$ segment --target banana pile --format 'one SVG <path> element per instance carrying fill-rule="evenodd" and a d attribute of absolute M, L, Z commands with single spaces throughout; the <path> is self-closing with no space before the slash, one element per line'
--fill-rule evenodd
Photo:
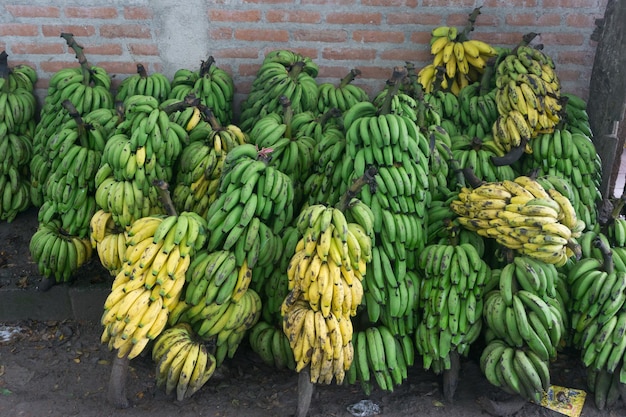
<path fill-rule="evenodd" d="M 471 136 L 463 134 L 450 137 L 452 156 L 458 163 L 459 168 L 471 168 L 477 177 L 487 182 L 497 182 L 507 180 L 512 181 L 517 176 L 513 168 L 509 165 L 494 165 L 492 158 L 504 156 L 505 152 L 493 139 L 492 134 L 486 134 L 482 136 Z M 450 169 L 449 181 L 454 181 L 453 175 L 457 175 Z"/>
<path fill-rule="evenodd" d="M 208 350 L 204 342 L 195 340 L 193 331 L 187 323 L 181 323 L 164 330 L 157 338 L 152 349 L 152 359 L 156 363 L 157 387 L 164 387 L 167 395 L 175 393 L 178 401 L 182 401 L 196 393 L 212 376 L 217 366 L 215 357 Z"/>
<path fill-rule="evenodd" d="M 337 86 L 331 83 L 320 83 L 318 87 L 319 91 L 317 106 L 314 110 L 321 114 L 325 113 L 331 109 L 336 109 L 343 113 L 355 104 L 359 102 L 368 101 L 370 96 L 362 88 L 350 83 L 358 76 L 361 75 L 361 71 L 357 69 L 351 69 L 349 73 L 341 79 Z"/>
<path fill-rule="evenodd" d="M 491 45 L 479 40 L 468 39 L 466 33 L 459 33 L 457 27 L 441 26 L 431 30 L 430 52 L 433 56 L 433 62 L 419 71 L 417 80 L 422 84 L 424 91 L 428 93 L 439 88 L 450 91 L 456 95 L 465 87 L 472 82 L 478 81 L 487 65 L 487 60 L 498 53 Z"/>
<path fill-rule="evenodd" d="M 561 119 L 559 113 L 562 108 L 560 101 L 560 82 L 554 70 L 555 66 L 551 58 L 538 49 L 525 45 L 520 45 L 511 53 L 501 60 L 496 69 L 496 102 L 499 115 L 492 128 L 494 139 L 507 151 L 523 145 L 526 153 L 534 152 L 528 141 L 541 133 L 552 132 Z"/>
<path fill-rule="evenodd" d="M 116 128 L 107 141 L 103 152 L 100 166 L 95 176 L 96 191 L 95 196 L 98 207 L 112 213 L 114 221 L 123 228 L 130 226 L 134 220 L 156 213 L 163 213 L 158 191 L 153 185 L 153 181 L 158 180 L 169 183 L 173 176 L 173 167 L 188 139 L 188 134 L 183 127 L 169 120 L 167 112 L 159 107 L 157 99 L 151 96 L 137 95 L 128 97 L 124 103 L 125 118 Z"/>
<path fill-rule="evenodd" d="M 352 344 L 353 330 L 351 316 L 355 315 L 363 297 L 362 279 L 372 255 L 372 242 L 367 229 L 359 223 L 348 223 L 343 212 L 338 208 L 318 204 L 309 206 L 301 211 L 297 221 L 298 232 L 301 237 L 296 246 L 296 253 L 291 257 L 287 270 L 290 291 L 281 307 L 283 319 L 283 331 L 287 335 L 294 357 L 297 373 L 309 366 L 311 382 L 330 384 L 334 378 L 338 384 L 342 383 L 354 357 L 354 348 Z M 368 226 L 372 224 L 371 214 L 364 205 L 353 201 L 350 210 L 354 217 L 366 221 Z"/>
<path fill-rule="evenodd" d="M 481 254 L 470 244 L 463 244 L 433 244 L 426 247 L 419 255 L 418 266 L 424 277 L 419 288 L 419 301 L 422 313 L 422 318 L 415 332 L 415 342 L 417 351 L 422 357 L 424 369 L 431 369 L 438 374 L 451 368 L 451 352 L 467 356 L 470 346 L 479 337 L 482 327 L 483 301 L 483 289 L 491 270 L 487 263 L 481 258 Z"/>
<path fill-rule="evenodd" d="M 388 391 L 393 391 L 394 386 L 400 386 L 407 378 L 408 368 L 413 366 L 415 362 L 415 348 L 411 336 L 407 335 L 396 338 L 386 326 L 380 324 L 353 332 L 354 359 L 346 377 L 349 384 L 359 383 L 366 395 L 371 395 L 374 380 L 381 389 Z"/>
<path fill-rule="evenodd" d="M 75 271 L 89 260 L 92 254 L 92 249 L 89 238 L 80 238 L 74 235 L 69 235 L 63 230 L 60 220 L 54 219 L 48 222 L 39 224 L 37 229 L 31 238 L 29 245 L 29 251 L 32 258 L 37 263 L 39 272 L 46 277 L 55 277 L 57 282 L 65 282 L 69 281 Z"/>
<path fill-rule="evenodd" d="M 157 337 L 165 328 L 168 322 L 169 312 L 175 308 L 183 291 L 187 270 L 196 251 L 203 247 L 206 240 L 206 221 L 197 214 L 192 212 L 184 212 L 179 215 L 166 216 L 160 215 L 142 217 L 133 222 L 128 229 L 123 265 L 113 281 L 111 291 L 105 301 L 101 323 L 104 327 L 101 337 L 102 343 L 108 343 L 109 348 L 117 350 L 118 357 L 132 359 L 141 353 L 149 342 Z"/>
<path fill-rule="evenodd" d="M 234 85 L 232 77 L 223 69 L 217 66 L 213 57 L 209 56 L 207 60 L 202 62 L 199 70 L 195 71 L 187 69 L 180 69 L 176 71 L 171 82 L 171 91 L 168 98 L 172 99 L 183 100 L 187 95 L 192 95 L 199 99 L 201 104 L 211 109 L 211 110 L 222 125 L 227 125 L 231 123 L 233 116 Z"/>
<path fill-rule="evenodd" d="M 174 184 L 172 198 L 175 208 L 179 211 L 194 211 L 206 218 L 209 206 L 214 202 L 218 193 L 219 183 L 226 154 L 236 146 L 247 143 L 247 136 L 235 125 L 221 126 L 214 116 L 209 117 L 211 127 L 203 138 L 191 133 L 195 130 L 201 118 L 199 107 L 192 107 L 193 119 L 185 124 L 181 124 L 189 133 L 190 144 L 185 146 L 177 163 L 178 168 L 174 174 Z"/>
<path fill-rule="evenodd" d="M 576 255 L 580 248 L 575 239 L 579 237 L 585 227 L 585 223 L 577 218 L 571 202 L 555 189 L 545 190 L 537 181 L 525 176 L 518 176 L 513 181 L 505 180 L 500 182 L 486 183 L 471 189 L 463 187 L 459 193 L 457 200 L 452 201 L 451 208 L 459 216 L 457 220 L 463 227 L 475 231 L 482 236 L 494 239 L 503 246 L 542 261 L 560 266 L 564 265 L 570 257 Z"/>
<path fill-rule="evenodd" d="M 290 177 L 268 164 L 267 159 L 273 153 L 266 149 L 259 151 L 253 144 L 242 144 L 229 151 L 224 162 L 217 198 L 210 206 L 206 216 L 211 234 L 207 246 L 208 250 L 223 249 L 228 250 L 233 248 L 237 255 L 239 266 L 246 256 L 251 269 L 257 264 L 262 267 L 281 253 L 275 253 L 276 246 L 270 243 L 281 241 L 278 234 L 292 220 L 294 207 L 294 189 Z"/>
<path fill-rule="evenodd" d="M 566 321 L 567 315 L 566 306 L 561 303 L 561 293 L 566 287 L 558 283 L 559 279 L 555 266 L 526 256 L 515 256 L 512 262 L 507 264 L 499 271 L 497 287 L 485 295 L 483 315 L 487 330 L 488 344 L 482 352 L 480 363 L 481 369 L 490 383 L 508 392 L 518 394 L 529 400 L 539 402 L 542 394 L 550 384 L 549 362 L 556 358 L 558 349 L 564 342 L 567 332 Z"/>
<path fill-rule="evenodd" d="M 299 113 L 303 111 L 316 111 L 318 107 L 319 88 L 315 79 L 319 71 L 317 64 L 310 58 L 289 50 L 277 49 L 267 53 L 255 77 L 249 94 L 242 104 L 239 125 L 244 132 L 249 132 L 260 118 L 281 109 L 280 97 L 284 96 L 291 104 L 294 113 Z"/>
<path fill-rule="evenodd" d="M 115 102 L 124 102 L 129 96 L 138 95 L 152 96 L 160 102 L 164 102 L 169 97 L 171 90 L 170 80 L 163 74 L 159 72 L 148 74 L 145 68 L 142 64 L 137 64 L 137 73 L 124 79 L 120 84 L 115 95 Z"/>
<path fill-rule="evenodd" d="M 35 116 L 37 109 L 37 105 L 33 91 L 37 76 L 33 68 L 24 64 L 9 68 L 6 51 L 1 51 L 0 56 L 0 153 L 2 160 L 0 167 L 0 219 L 11 223 L 19 213 L 25 210 L 31 205 L 29 177 L 29 165 L 33 155 L 33 135 L 35 127 Z"/>

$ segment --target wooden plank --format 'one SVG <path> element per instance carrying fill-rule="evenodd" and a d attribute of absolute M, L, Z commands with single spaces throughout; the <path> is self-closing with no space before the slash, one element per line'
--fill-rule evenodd
<path fill-rule="evenodd" d="M 619 0 L 609 0 L 606 9 L 595 57 L 591 76 L 588 106 L 587 110 L 589 114 L 591 127 L 594 134 L 594 143 L 603 163 L 603 171 L 602 184 L 600 190 L 603 196 L 610 196 L 609 184 L 617 152 L 617 122 L 623 118 L 626 101 L 626 24 L 626 2 Z"/>

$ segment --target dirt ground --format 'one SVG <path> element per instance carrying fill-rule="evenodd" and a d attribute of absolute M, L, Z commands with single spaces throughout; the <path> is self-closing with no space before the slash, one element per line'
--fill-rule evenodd
<path fill-rule="evenodd" d="M 225 362 L 203 388 L 190 399 L 180 402 L 155 387 L 154 362 L 146 355 L 131 360 L 126 392 L 133 406 L 118 411 L 107 402 L 106 393 L 113 355 L 100 341 L 100 323 L 80 321 L 37 321 L 3 322 L 0 316 L 0 417 L 51 416 L 55 417 L 146 416 L 157 417 L 184 416 L 245 417 L 290 416 L 296 412 L 298 375 L 291 371 L 280 371 L 265 365 L 246 343 L 241 345 L 234 359 Z M 478 369 L 476 348 L 474 355 L 462 362 L 459 384 L 452 403 L 445 402 L 441 390 L 441 378 L 422 369 L 419 363 L 410 370 L 409 379 L 392 393 L 375 389 L 369 397 L 365 396 L 359 386 L 316 386 L 309 412 L 309 417 L 358 415 L 348 411 L 349 406 L 367 399 L 379 406 L 380 415 L 392 417 L 415 416 L 477 417 L 495 413 L 486 400 L 508 401 L 498 414 L 520 417 L 555 417 L 563 415 L 528 402 L 519 409 L 519 399 L 512 398 L 489 384 Z M 0 223 L 0 286 L 19 286 L 25 291 L 37 291 L 43 282 L 28 254 L 28 243 L 36 225 L 36 210 L 28 210 L 11 223 Z M 575 352 L 563 352 L 551 367 L 553 384 L 573 388 L 586 389 L 584 375 Z M 598 411 L 593 404 L 593 396 L 588 396 L 581 417 L 617 417 L 626 415 L 626 409 L 621 402 L 612 410 Z M 89 282 L 103 278 L 96 273 L 98 266 L 92 265 L 81 272 L 75 279 Z"/>

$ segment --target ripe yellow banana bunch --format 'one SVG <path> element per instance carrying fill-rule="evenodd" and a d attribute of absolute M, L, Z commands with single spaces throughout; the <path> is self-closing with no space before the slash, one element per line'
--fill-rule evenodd
<path fill-rule="evenodd" d="M 505 247 L 516 250 L 520 253 L 545 262 L 561 266 L 573 255 L 579 256 L 580 248 L 575 239 L 580 236 L 585 227 L 584 222 L 578 219 L 570 201 L 555 189 L 546 190 L 536 181 L 526 176 L 520 176 L 512 181 L 486 183 L 474 189 L 463 188 L 459 193 L 458 199 L 451 202 L 451 209 L 459 215 L 458 222 L 468 229 L 475 231 L 482 236 L 493 238 Z"/>
<path fill-rule="evenodd" d="M 449 90 L 457 96 L 462 88 L 480 79 L 489 58 L 496 55 L 497 51 L 488 43 L 478 40 L 462 39 L 466 36 L 459 34 L 456 27 L 441 26 L 433 29 L 430 45 L 434 63 L 425 66 L 418 74 L 418 80 L 428 94 L 432 91 L 438 78 L 442 89 Z"/>
<path fill-rule="evenodd" d="M 182 401 L 196 393 L 212 376 L 216 368 L 216 360 L 213 354 L 207 350 L 205 344 L 195 339 L 193 331 L 187 323 L 181 323 L 165 330 L 156 340 L 152 350 L 152 358 L 156 364 L 156 370 L 157 386 L 161 387 L 165 386 L 166 394 L 176 392 L 177 401 Z"/>
<path fill-rule="evenodd" d="M 127 247 L 124 256 L 124 264 L 114 280 L 111 291 L 104 303 L 104 310 L 101 321 L 104 328 L 101 338 L 102 343 L 108 343 L 110 349 L 117 349 L 119 357 L 127 356 L 131 359 L 140 354 L 148 343 L 160 334 L 167 324 L 169 313 L 177 304 L 186 280 L 185 275 L 194 252 L 202 246 L 206 236 L 204 219 L 194 213 L 185 212 L 177 216 L 154 216 L 142 218 L 134 222 L 128 231 Z"/>
<path fill-rule="evenodd" d="M 111 275 L 116 276 L 122 267 L 126 248 L 126 241 L 127 237 L 126 232 L 117 228 L 113 218 L 112 213 L 99 209 L 92 217 L 90 221 L 90 232 L 89 236 L 92 246 L 96 251 L 102 265 L 109 271 Z"/>
<path fill-rule="evenodd" d="M 332 313 L 326 317 L 319 311 L 314 311 L 307 302 L 301 299 L 289 304 L 288 298 L 282 306 L 283 319 L 283 330 L 289 340 L 296 364 L 296 371 L 299 372 L 308 366 L 310 367 L 311 382 L 330 384 L 334 377 L 338 385 L 342 383 L 346 373 L 350 369 L 354 356 L 354 350 L 352 342 L 353 327 L 349 316 L 336 316 Z"/>

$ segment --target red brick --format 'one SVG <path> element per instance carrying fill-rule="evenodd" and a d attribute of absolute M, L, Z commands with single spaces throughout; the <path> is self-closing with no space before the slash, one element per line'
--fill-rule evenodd
<path fill-rule="evenodd" d="M 345 42 L 347 39 L 347 35 L 345 31 L 331 30 L 297 30 L 292 33 L 293 40 L 298 41 L 303 41 L 326 42 Z"/>
<path fill-rule="evenodd" d="M 124 18 L 127 20 L 149 20 L 153 18 L 153 12 L 151 8 L 145 7 L 133 7 L 129 6 L 124 8 Z"/>
<path fill-rule="evenodd" d="M 591 28 L 595 26 L 595 21 L 598 17 L 598 16 L 586 14 L 569 14 L 566 18 L 566 22 L 567 26 L 571 27 L 586 28 Z"/>
<path fill-rule="evenodd" d="M 94 26 L 90 25 L 43 25 L 41 29 L 43 36 L 50 37 L 60 37 L 61 33 L 72 33 L 76 37 L 84 37 L 93 36 L 96 34 L 96 30 Z M 79 44 L 83 45 L 84 42 L 77 40 Z M 62 39 L 59 41 L 65 43 Z"/>
<path fill-rule="evenodd" d="M 382 20 L 382 14 L 378 13 L 329 13 L 326 18 L 326 22 L 330 24 L 375 24 L 380 25 Z"/>
<path fill-rule="evenodd" d="M 353 32 L 353 40 L 360 42 L 373 42 L 396 43 L 401 43 L 405 41 L 405 36 L 403 32 L 396 32 L 374 31 L 358 30 Z"/>
<path fill-rule="evenodd" d="M 506 16 L 505 21 L 506 25 L 521 26 L 537 26 L 542 27 L 559 26 L 561 23 L 561 14 L 543 14 L 539 16 L 532 13 L 523 14 L 510 14 Z"/>
<path fill-rule="evenodd" d="M 416 1 L 410 1 L 410 6 L 407 2 L 403 0 L 361 0 L 361 5 L 366 6 L 373 6 L 394 7 L 398 7 L 402 6 L 415 7 L 416 5 Z"/>
<path fill-rule="evenodd" d="M 456 14 L 448 14 L 445 20 L 447 26 L 454 26 L 458 27 L 459 31 L 463 29 L 466 25 L 468 21 L 468 14 L 454 13 Z M 476 30 L 480 30 L 481 27 L 496 26 L 500 25 L 500 19 L 498 16 L 494 15 L 481 14 L 478 18 L 475 26 Z"/>
<path fill-rule="evenodd" d="M 566 81 L 579 81 L 581 78 L 581 71 L 576 70 L 558 69 L 557 67 L 557 74 L 561 82 Z"/>
<path fill-rule="evenodd" d="M 9 13 L 15 17 L 46 17 L 56 18 L 60 17 L 60 10 L 58 7 L 48 6 L 30 6 L 10 5 L 6 5 L 5 8 Z"/>
<path fill-rule="evenodd" d="M 457 9 L 463 7 L 474 7 L 476 2 L 473 0 L 455 0 L 448 2 L 442 4 L 441 0 L 423 0 L 422 6 L 427 7 L 440 7 L 445 5 L 447 7 L 451 10 Z"/>
<path fill-rule="evenodd" d="M 38 26 L 33 24 L 13 23 L 3 23 L 0 27 L 0 36 L 38 36 Z"/>
<path fill-rule="evenodd" d="M 65 68 L 69 68 L 78 67 L 79 65 L 77 60 L 67 60 L 65 61 L 44 61 L 40 62 L 39 66 L 41 67 L 42 72 L 54 73 L 60 70 Z"/>
<path fill-rule="evenodd" d="M 584 41 L 584 36 L 580 33 L 572 33 L 553 32 L 549 33 L 541 33 L 537 38 L 538 41 L 547 45 L 582 45 Z"/>
<path fill-rule="evenodd" d="M 305 5 L 309 4 L 316 5 L 328 5 L 328 0 L 301 0 L 301 4 Z M 356 0 L 333 0 L 332 3 L 335 6 L 343 6 L 356 4 Z"/>
<path fill-rule="evenodd" d="M 263 49 L 263 56 L 267 55 L 268 53 L 278 48 L 284 48 L 299 54 L 303 56 L 308 57 L 314 60 L 318 59 L 319 53 L 318 48 L 309 47 L 311 48 L 303 47 L 296 47 L 289 45 L 283 45 L 279 46 L 273 46 Z"/>
<path fill-rule="evenodd" d="M 130 53 L 134 55 L 155 56 L 159 56 L 159 50 L 157 45 L 152 43 L 150 44 L 136 44 L 132 43 L 134 44 L 129 44 Z"/>
<path fill-rule="evenodd" d="M 94 18 L 109 19 L 118 17 L 117 9 L 113 7 L 64 7 L 64 13 L 66 17 L 75 18 Z"/>
<path fill-rule="evenodd" d="M 120 24 L 114 25 L 108 24 L 100 26 L 100 35 L 105 38 L 151 38 L 150 27 L 142 25 L 134 24 Z"/>
<path fill-rule="evenodd" d="M 303 11 L 275 10 L 271 10 L 266 12 L 265 17 L 266 22 L 285 22 L 308 23 L 320 23 L 321 19 L 320 13 L 317 12 Z"/>
<path fill-rule="evenodd" d="M 587 50 L 588 51 L 562 51 L 558 52 L 556 59 L 557 65 L 562 64 L 592 65 L 594 60 L 595 52 Z"/>
<path fill-rule="evenodd" d="M 123 47 L 119 44 L 102 44 L 98 45 L 86 45 L 84 49 L 85 50 L 85 54 L 90 55 L 94 54 L 101 55 L 121 55 L 123 52 Z"/>
<path fill-rule="evenodd" d="M 212 52 L 213 56 L 217 59 L 218 55 L 222 60 L 226 61 L 227 59 L 234 58 L 257 59 L 259 56 L 259 52 L 258 48 L 251 47 L 247 48 L 235 47 L 237 48 L 222 49 Z"/>
<path fill-rule="evenodd" d="M 366 49 L 344 48 L 330 48 L 326 47 L 328 48 L 323 48 L 322 53 L 323 58 L 327 59 L 336 60 L 372 60 L 376 58 L 376 49 Z"/>
<path fill-rule="evenodd" d="M 418 61 L 427 61 L 431 59 L 431 56 L 429 51 L 425 49 L 421 50 L 417 49 L 386 49 L 380 52 L 380 58 L 389 61 L 402 61 L 400 62 L 409 61 L 415 62 Z"/>
<path fill-rule="evenodd" d="M 430 25 L 437 26 L 441 25 L 443 21 L 442 16 L 437 14 L 431 13 L 388 13 L 386 17 L 386 22 L 393 25 L 400 24 Z"/>
<path fill-rule="evenodd" d="M 494 8 L 511 7 L 511 0 L 485 0 L 482 4 L 485 8 Z M 515 6 L 520 9 L 535 7 L 537 6 L 537 0 L 524 0 L 520 2 L 516 2 Z"/>
<path fill-rule="evenodd" d="M 96 65 L 103 67 L 109 74 L 135 74 L 137 71 L 136 62 L 132 61 L 123 61 L 119 62 L 111 61 L 101 62 Z"/>
<path fill-rule="evenodd" d="M 244 0 L 244 3 L 264 4 L 291 4 L 294 2 L 291 0 Z"/>
<path fill-rule="evenodd" d="M 431 36 L 430 32 L 413 32 L 410 37 L 410 41 L 413 43 L 418 44 L 428 45 L 430 42 Z"/>
<path fill-rule="evenodd" d="M 254 76 L 256 75 L 260 67 L 260 64 L 251 64 L 245 63 L 247 64 L 242 64 L 238 66 L 238 68 L 237 72 L 241 77 Z"/>
<path fill-rule="evenodd" d="M 289 42 L 289 32 L 285 30 L 259 29 L 236 29 L 234 33 L 234 37 L 238 40 L 253 41 L 262 41 L 285 42 Z"/>
<path fill-rule="evenodd" d="M 227 40 L 232 39 L 233 35 L 233 31 L 232 28 L 226 27 L 211 27 L 209 30 L 209 35 L 211 39 L 218 40 Z"/>
<path fill-rule="evenodd" d="M 324 65 L 319 67 L 319 73 L 317 79 L 327 79 L 327 81 L 322 82 L 329 82 L 338 85 L 340 80 L 351 70 L 345 66 L 334 66 Z M 352 84 L 356 84 L 354 80 Z"/>
<path fill-rule="evenodd" d="M 380 66 L 372 67 L 360 66 L 359 68 L 362 72 L 362 78 L 365 80 L 387 80 L 390 76 L 393 69 L 391 65 L 387 66 L 381 67 Z M 374 91 L 378 92 L 379 91 L 378 87 L 377 87 L 369 91 Z M 370 86 L 371 84 L 369 81 L 368 83 Z"/>
<path fill-rule="evenodd" d="M 36 43 L 11 43 L 11 52 L 14 54 L 18 54 L 22 55 L 27 54 L 61 54 L 65 53 L 65 49 L 63 44 L 59 43 L 43 43 L 40 42 Z"/>
<path fill-rule="evenodd" d="M 472 32 L 472 39 L 476 39 L 484 41 L 494 46 L 509 46 L 518 44 L 522 39 L 524 33 L 520 32 L 515 32 L 512 31 L 508 32 Z"/>
<path fill-rule="evenodd" d="M 242 22 L 255 22 L 260 21 L 261 16 L 261 12 L 258 10 L 209 10 L 209 19 L 212 21 Z"/>
<path fill-rule="evenodd" d="M 543 0 L 543 8 L 563 8 L 567 9 L 588 8 L 596 8 L 600 5 L 598 0 Z"/>

